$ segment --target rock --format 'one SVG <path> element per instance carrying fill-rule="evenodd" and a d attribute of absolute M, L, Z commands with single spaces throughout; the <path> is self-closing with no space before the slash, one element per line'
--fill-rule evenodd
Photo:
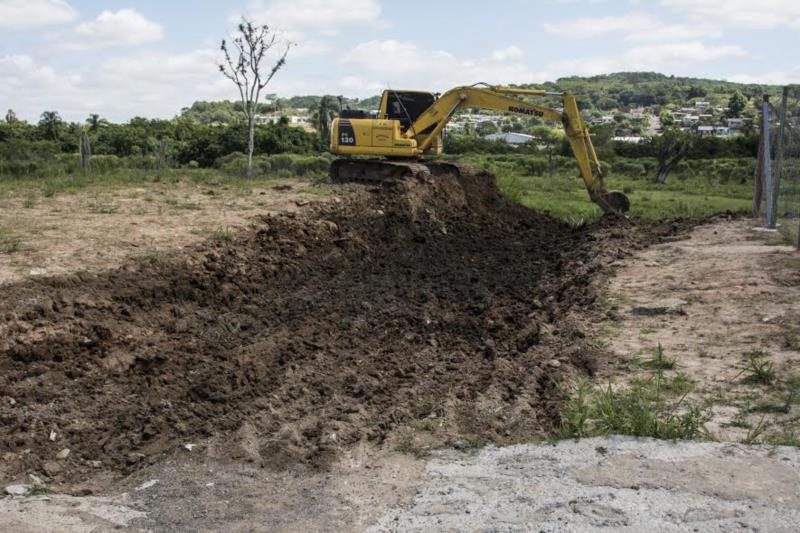
<path fill-rule="evenodd" d="M 71 451 L 70 449 L 66 448 L 57 453 L 57 458 L 60 459 L 65 459 L 70 455 Z"/>
<path fill-rule="evenodd" d="M 145 455 L 141 453 L 131 452 L 126 456 L 126 460 L 129 465 L 134 465 L 142 461 L 145 457 Z"/>
<path fill-rule="evenodd" d="M 31 487 L 28 485 L 10 485 L 5 487 L 5 494 L 13 496 L 25 496 L 29 492 Z"/>
<path fill-rule="evenodd" d="M 63 471 L 63 467 L 59 462 L 49 461 L 44 464 L 43 468 L 46 473 L 50 476 L 55 476 L 59 474 Z"/>
<path fill-rule="evenodd" d="M 667 299 L 638 305 L 632 308 L 632 314 L 639 316 L 677 315 L 686 315 L 684 308 L 684 306 L 688 305 L 688 302 L 678 299 Z"/>
<path fill-rule="evenodd" d="M 146 482 L 145 482 L 135 489 L 137 491 L 142 491 L 152 487 L 156 485 L 160 481 L 157 479 L 153 479 Z"/>

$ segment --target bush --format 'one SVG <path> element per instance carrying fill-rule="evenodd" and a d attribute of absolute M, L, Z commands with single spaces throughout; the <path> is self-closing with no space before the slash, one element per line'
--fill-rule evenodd
<path fill-rule="evenodd" d="M 292 168 L 292 172 L 296 175 L 301 177 L 325 175 L 328 173 L 330 164 L 330 158 L 318 156 L 316 157 L 298 157 L 293 161 Z"/>
<path fill-rule="evenodd" d="M 289 154 L 275 154 L 268 157 L 270 166 L 270 170 L 277 172 L 281 170 L 291 170 L 293 166 L 294 162 L 294 158 Z"/>
<path fill-rule="evenodd" d="M 635 178 L 642 178 L 647 172 L 644 164 L 640 162 L 637 162 L 626 159 L 617 159 L 611 166 L 611 171 L 615 174 L 620 174 Z"/>

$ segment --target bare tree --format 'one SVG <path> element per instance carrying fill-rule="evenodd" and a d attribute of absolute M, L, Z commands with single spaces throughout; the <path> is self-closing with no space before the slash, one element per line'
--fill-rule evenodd
<path fill-rule="evenodd" d="M 266 25 L 256 25 L 244 17 L 238 27 L 238 35 L 231 40 L 232 49 L 227 41 L 222 39 L 221 48 L 225 59 L 219 66 L 220 72 L 235 83 L 239 92 L 248 127 L 248 153 L 247 176 L 251 178 L 254 150 L 255 122 L 260 94 L 275 75 L 286 63 L 286 58 L 292 43 L 279 41 L 276 33 Z M 262 64 L 274 55 L 270 52 L 277 51 L 275 63 L 268 67 Z"/>
<path fill-rule="evenodd" d="M 655 179 L 655 183 L 665 183 L 669 175 L 676 166 L 681 161 L 687 156 L 693 145 L 692 138 L 688 135 L 675 129 L 668 129 L 660 137 L 654 137 L 652 141 L 655 146 L 658 163 L 658 167 Z"/>

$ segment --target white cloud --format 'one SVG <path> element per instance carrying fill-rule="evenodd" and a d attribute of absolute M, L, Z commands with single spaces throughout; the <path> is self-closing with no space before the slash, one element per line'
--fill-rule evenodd
<path fill-rule="evenodd" d="M 666 24 L 651 15 L 643 13 L 629 13 L 620 16 L 594 17 L 579 18 L 561 22 L 544 24 L 545 31 L 554 35 L 573 38 L 594 38 L 608 36 L 616 36 L 623 37 L 626 41 L 649 42 L 662 42 L 667 41 L 678 42 L 706 37 L 713 38 L 718 38 L 722 36 L 722 32 L 714 26 L 713 21 L 707 21 L 702 24 Z"/>
<path fill-rule="evenodd" d="M 586 38 L 628 33 L 635 28 L 644 28 L 658 26 L 658 22 L 648 15 L 635 13 L 619 16 L 594 17 L 578 18 L 556 23 L 544 23 L 545 32 L 555 35 L 576 38 Z"/>
<path fill-rule="evenodd" d="M 290 39 L 297 39 L 310 34 L 315 35 L 332 36 L 356 27 L 381 27 L 386 25 L 381 19 L 381 8 L 379 0 L 251 0 L 243 11 L 231 17 L 235 23 L 244 15 L 261 24 L 267 24 L 272 28 L 284 31 Z"/>
<path fill-rule="evenodd" d="M 82 120 L 91 113 L 98 113 L 114 120 L 124 120 L 136 115 L 152 117 L 171 117 L 194 100 L 235 98 L 235 90 L 231 82 L 223 78 L 215 67 L 218 52 L 213 49 L 204 49 L 181 54 L 148 53 L 125 58 L 116 58 L 69 72 L 60 71 L 24 55 L 12 56 L 0 56 L 0 100 L 16 110 L 21 117 L 34 121 L 44 109 L 56 109 L 68 120 Z"/>
<path fill-rule="evenodd" d="M 522 53 L 519 49 L 501 51 L 486 58 L 475 60 L 462 59 L 446 51 L 423 49 L 413 43 L 394 40 L 374 40 L 359 44 L 343 56 L 341 60 L 346 66 L 374 79 L 382 80 L 382 86 L 422 87 L 428 89 L 447 89 L 457 85 L 484 82 L 496 84 L 517 83 L 530 83 L 544 80 L 540 74 L 535 74 L 524 64 L 518 60 Z"/>
<path fill-rule="evenodd" d="M 696 23 L 709 23 L 734 26 L 753 29 L 770 29 L 785 26 L 800 28 L 800 3 L 796 0 L 761 0 L 757 2 L 750 0 L 661 0 L 661 4 L 676 11 L 686 15 Z"/>
<path fill-rule="evenodd" d="M 1 0 L 0 5 L 0 28 L 16 30 L 30 29 L 71 22 L 77 18 L 78 14 L 65 0 Z"/>
<path fill-rule="evenodd" d="M 514 45 L 509 46 L 509 47 L 499 50 L 492 52 L 492 59 L 496 61 L 500 61 L 515 60 L 523 58 L 523 53 L 521 49 Z"/>
<path fill-rule="evenodd" d="M 164 35 L 164 30 L 160 25 L 146 18 L 136 10 L 128 8 L 117 11 L 104 11 L 94 20 L 82 23 L 69 32 L 57 34 L 53 38 L 59 41 L 58 46 L 64 49 L 75 50 L 84 50 L 131 46 L 136 46 L 161 40 Z"/>
<path fill-rule="evenodd" d="M 644 68 L 650 65 L 669 65 L 687 63 L 705 62 L 734 57 L 744 57 L 748 54 L 740 47 L 735 45 L 707 46 L 701 42 L 691 42 L 664 44 L 634 48 L 630 49 L 624 54 L 624 58 L 627 63 Z"/>
<path fill-rule="evenodd" d="M 643 28 L 627 34 L 625 38 L 626 41 L 644 42 L 659 42 L 672 41 L 677 42 L 702 38 L 719 38 L 723 36 L 723 32 L 709 24 L 698 25 L 684 24 L 676 24 L 672 25 L 664 25 L 653 27 Z"/>
<path fill-rule="evenodd" d="M 741 83 L 787 85 L 800 83 L 800 65 L 782 70 L 776 70 L 755 75 L 751 74 L 740 74 L 724 77 L 729 81 Z"/>
<path fill-rule="evenodd" d="M 635 47 L 613 57 L 597 57 L 571 61 L 560 62 L 549 66 L 547 70 L 555 73 L 577 75 L 595 75 L 621 71 L 661 71 L 674 72 L 676 66 L 682 70 L 692 64 L 714 61 L 722 59 L 746 57 L 747 53 L 741 48 L 735 45 L 707 46 L 700 42 L 687 42 L 681 43 L 663 44 Z"/>

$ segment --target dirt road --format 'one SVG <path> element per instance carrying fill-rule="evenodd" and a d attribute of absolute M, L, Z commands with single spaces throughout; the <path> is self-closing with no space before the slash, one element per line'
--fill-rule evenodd
<path fill-rule="evenodd" d="M 660 345 L 670 368 L 665 369 L 668 376 L 681 376 L 694 386 L 688 398 L 709 407 L 707 427 L 711 438 L 719 440 L 800 444 L 800 300 L 800 252 L 782 242 L 779 236 L 754 230 L 756 221 L 741 219 L 700 225 L 687 238 L 652 246 L 623 261 L 608 287 L 607 298 L 616 310 L 616 320 L 603 322 L 600 327 L 618 363 L 600 371 L 603 380 L 625 381 L 651 372 L 645 366 Z M 675 312 L 635 314 L 633 309 L 657 307 L 665 302 L 676 307 Z"/>

